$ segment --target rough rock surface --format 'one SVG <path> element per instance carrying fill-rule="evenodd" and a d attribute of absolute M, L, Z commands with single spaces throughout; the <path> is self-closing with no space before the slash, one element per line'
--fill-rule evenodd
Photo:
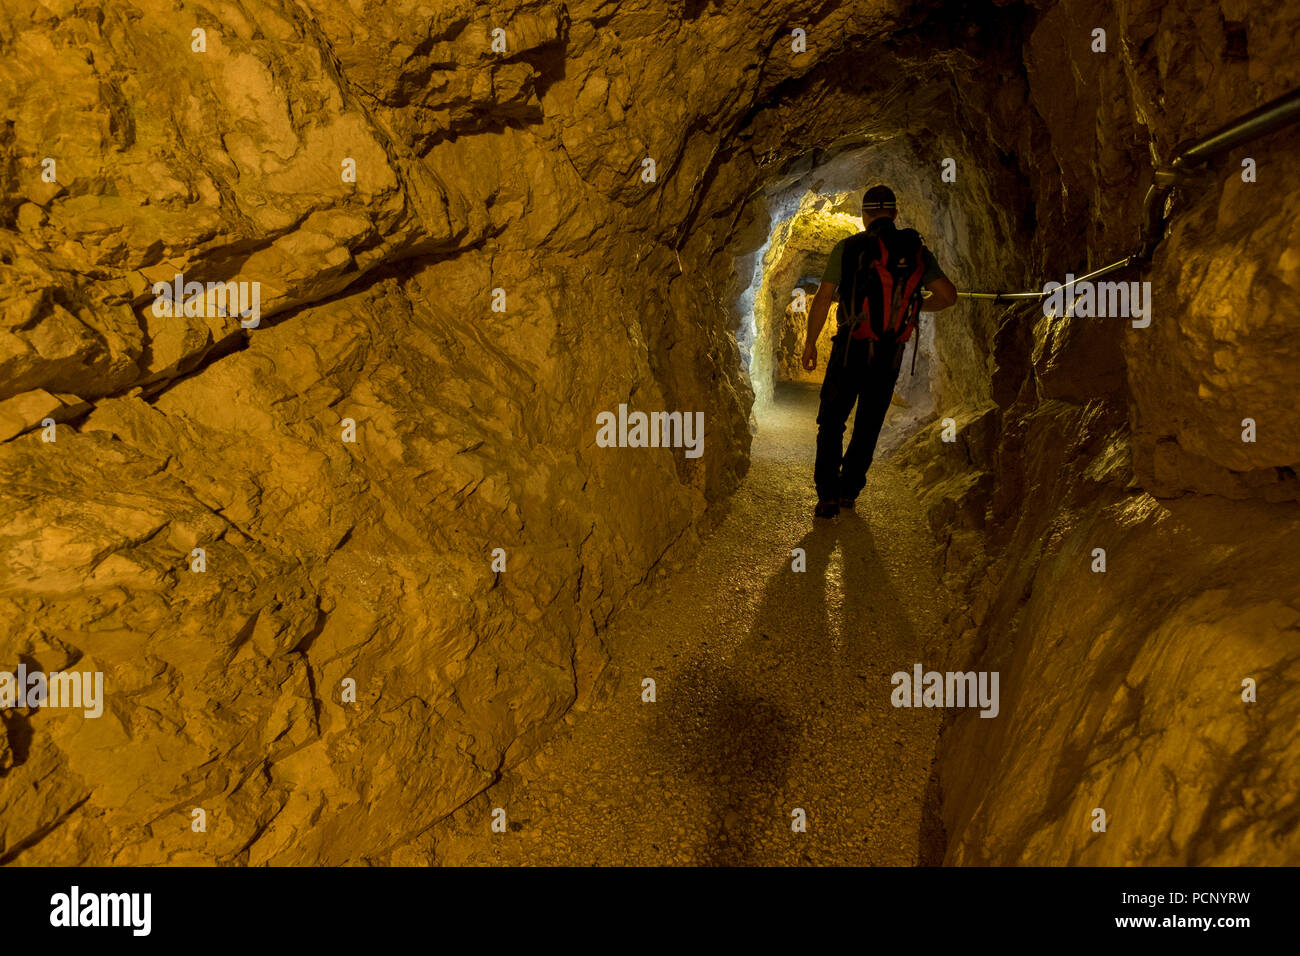
<path fill-rule="evenodd" d="M 801 357 L 809 310 L 830 251 L 836 242 L 860 230 L 860 195 L 844 192 L 831 201 L 823 198 L 816 192 L 804 192 L 792 216 L 777 223 L 760 266 L 761 285 L 755 296 L 753 313 L 755 329 L 766 332 L 757 345 L 767 351 L 770 362 L 751 361 L 751 380 L 755 382 L 756 401 L 771 395 L 771 385 L 781 381 L 821 381 L 835 329 L 837 309 L 834 305 L 818 340 L 819 366 L 812 374 L 801 368 Z M 803 303 L 795 302 L 791 289 L 803 291 Z M 766 372 L 773 377 L 770 386 L 759 381 Z"/>
<path fill-rule="evenodd" d="M 629 861 L 694 865 L 934 865 L 942 855 L 931 766 L 942 712 L 893 708 L 888 693 L 891 674 L 933 656 L 945 607 L 935 568 L 928 561 L 929 530 L 901 474 L 887 464 L 872 472 L 855 514 L 809 526 L 802 494 L 815 436 L 807 425 L 817 412 L 816 388 L 780 386 L 754 440 L 751 474 L 693 560 L 616 620 L 609 631 L 611 666 L 589 712 L 570 716 L 542 749 L 425 836 L 412 851 L 441 864 L 618 865 Z M 494 833 L 489 823 L 497 806 L 506 811 L 507 833 Z M 805 833 L 791 830 L 795 809 L 808 821 Z M 645 700 L 645 677 L 655 680 L 655 701 Z M 790 558 L 796 547 L 807 556 L 803 571 Z"/>
<path fill-rule="evenodd" d="M 688 140 L 672 103 L 637 96 L 631 84 L 664 85 L 675 71 L 653 34 L 662 17 L 569 11 L 559 4 L 253 4 L 112 6 L 94 16 L 32 4 L 7 5 L 0 26 L 3 166 L 7 183 L 0 254 L 4 295 L 0 424 L 15 438 L 4 445 L 0 588 L 4 666 L 103 670 L 109 699 L 99 720 L 50 709 L 5 711 L 0 859 L 34 863 L 378 861 L 486 785 L 584 695 L 604 657 L 597 634 L 621 599 L 666 552 L 689 543 L 708 503 L 732 490 L 746 463 L 748 391 L 714 275 L 696 265 L 684 276 L 672 247 L 710 148 L 706 129 Z M 643 452 L 632 460 L 595 445 L 595 414 L 622 404 L 706 413 L 706 456 Z M 236 316 L 154 317 L 151 284 L 179 272 L 188 279 L 261 282 L 261 326 L 244 331 Z M 736 91 L 702 82 L 696 105 L 723 118 Z M 639 179 L 645 153 L 658 157 L 659 184 Z M 491 52 L 490 29 L 506 29 L 508 53 Z M 684 64 L 711 41 L 702 33 L 680 52 Z M 207 811 L 207 834 L 191 831 L 192 807 Z M 73 419 L 45 443 L 40 422 Z M 206 572 L 190 571 L 192 548 L 206 549 Z M 193 52 L 191 29 L 206 29 L 206 52 Z M 343 703 L 343 678 L 356 680 L 356 703 Z M 494 573 L 492 549 L 505 549 L 507 571 Z M 42 181 L 42 158 L 53 157 L 55 182 Z M 344 418 L 355 421 L 356 443 L 343 442 Z"/>
<path fill-rule="evenodd" d="M 955 713 L 944 733 L 939 767 L 950 863 L 1284 864 L 1300 859 L 1294 793 L 1300 774 L 1295 648 L 1300 598 L 1293 541 L 1296 526 L 1292 395 L 1297 384 L 1295 251 L 1298 192 L 1284 168 L 1300 137 L 1294 128 L 1239 150 L 1205 171 L 1201 190 L 1180 190 L 1168 236 L 1145 274 L 1152 287 L 1152 325 L 1142 330 L 1116 319 L 1046 320 L 1035 307 L 972 306 L 994 320 L 982 351 L 987 397 L 974 382 L 938 411 L 958 424 L 957 442 L 942 443 L 937 421 L 905 451 L 943 547 L 940 556 L 956 598 L 948 666 L 1001 670 L 1005 713 L 994 723 Z M 1298 85 L 1300 68 L 1282 49 L 1296 40 L 1300 19 L 1284 10 L 1232 4 L 1137 4 L 1103 17 L 1088 3 L 1054 4 L 1027 30 L 1024 49 L 1031 99 L 1044 127 L 1027 129 L 1028 179 L 1036 184 L 1037 254 L 1058 282 L 1133 252 L 1142 190 L 1129 188 L 1148 150 L 1168 162 L 1177 146 Z M 1241 159 L 1249 154 L 1278 189 L 1241 181 Z M 1108 28 L 1113 57 L 1093 53 L 1088 40 L 1094 26 Z M 1242 440 L 1245 417 L 1268 423 L 1253 444 Z M 1097 809 L 1106 813 L 1106 831 L 1094 830 Z M 940 361 L 952 355 L 940 329 Z"/>
<path fill-rule="evenodd" d="M 1144 0 L 1100 13 L 1085 1 L 972 4 L 959 16 L 889 0 L 854 3 L 493 0 L 100 4 L 95 10 L 17 0 L 0 18 L 0 663 L 0 667 L 103 671 L 105 715 L 23 707 L 0 712 L 0 863 L 385 863 L 533 750 L 558 718 L 590 695 L 608 619 L 655 565 L 685 552 L 745 472 L 759 341 L 772 342 L 772 322 L 748 335 L 745 290 L 781 216 L 770 195 L 848 188 L 847 177 L 890 180 L 960 287 L 1022 286 L 1131 252 L 1147 160 L 1298 84 L 1297 18 L 1282 5 Z M 1236 154 L 1181 205 L 1151 270 L 1155 321 L 1146 330 L 963 305 L 934 327 L 933 402 L 959 425 L 956 444 L 923 430 L 907 453 L 963 612 L 951 621 L 954 663 L 1005 668 L 1000 720 L 953 719 L 939 764 L 951 861 L 1295 862 L 1295 572 L 1285 536 L 1294 525 L 1300 434 L 1294 417 L 1300 192 L 1287 187 L 1295 131 L 1250 147 L 1261 181 L 1243 185 Z M 596 447 L 595 415 L 619 406 L 706 413 L 705 456 Z M 235 314 L 156 316 L 153 285 L 180 273 L 199 282 L 260 282 L 261 324 L 245 330 Z M 1090 832 L 1086 811 L 1119 805 L 1107 835 Z M 1259 673 L 1260 703 L 1244 706 L 1232 684 Z M 1087 571 L 1097 541 L 1112 554 L 1106 576 Z M 1093 28 L 1108 29 L 1109 52 L 1090 52 Z M 808 30 L 807 53 L 791 50 L 792 28 Z M 1240 442 L 1245 417 L 1258 422 L 1258 441 Z M 942 159 L 955 159 L 957 182 L 939 180 Z"/>

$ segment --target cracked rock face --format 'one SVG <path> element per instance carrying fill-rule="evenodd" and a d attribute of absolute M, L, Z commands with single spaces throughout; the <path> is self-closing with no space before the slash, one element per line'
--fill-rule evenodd
<path fill-rule="evenodd" d="M 939 411 L 956 419 L 958 440 L 944 444 L 935 426 L 918 434 L 904 454 L 940 539 L 947 583 L 963 607 L 950 622 L 950 668 L 999 670 L 1005 690 L 997 723 L 961 713 L 947 727 L 938 759 L 950 864 L 1287 864 L 1300 855 L 1291 810 L 1300 767 L 1292 654 L 1300 598 L 1295 555 L 1295 417 L 1289 406 L 1297 381 L 1296 327 L 1295 220 L 1300 197 L 1287 170 L 1300 134 L 1293 128 L 1257 141 L 1208 166 L 1199 189 L 1179 191 L 1167 237 L 1144 275 L 1152 289 L 1151 325 L 1143 329 L 1112 319 L 1049 321 L 1035 305 L 1001 310 L 985 344 L 987 398 L 971 385 Z M 1167 163 L 1178 147 L 1299 84 L 1300 70 L 1282 48 L 1300 29 L 1294 12 L 1237 5 L 1144 3 L 1103 18 L 1087 3 L 1049 5 L 1025 28 L 1024 59 L 1033 114 L 1020 149 L 1039 158 L 1026 172 L 1037 193 L 1035 255 L 1059 281 L 1133 252 L 1143 190 L 1128 187 L 1148 150 Z M 1276 177 L 1277 191 L 1241 180 L 1242 159 L 1249 157 Z M 1113 58 L 1093 53 L 1088 39 L 1095 26 L 1108 29 Z M 1270 422 L 1268 440 L 1242 441 L 1246 417 Z M 939 328 L 939 359 L 966 376 L 971 363 L 956 361 Z"/>
<path fill-rule="evenodd" d="M 561 714 L 593 697 L 606 621 L 657 565 L 685 555 L 746 471 L 751 405 L 766 386 L 741 302 L 780 216 L 770 195 L 835 194 L 887 179 L 959 288 L 1009 288 L 1101 264 L 1132 250 L 1147 159 L 1298 83 L 1294 18 L 1278 7 L 1148 0 L 1101 18 L 1083 0 L 982 6 L 957 19 L 888 0 L 848 4 L 576 2 L 120 4 L 93 11 L 10 2 L 0 22 L 0 669 L 102 671 L 104 715 L 23 706 L 0 711 L 0 863 L 409 863 L 404 847 L 533 749 Z M 1159 769 L 1136 744 L 1150 727 L 1190 726 L 1172 660 L 1227 640 L 1256 668 L 1278 667 L 1296 597 L 1281 574 L 1272 598 L 1236 593 L 1252 558 L 1293 562 L 1282 550 L 1234 551 L 1234 508 L 1294 507 L 1300 439 L 1293 415 L 1299 192 L 1279 189 L 1295 132 L 1252 148 L 1259 184 L 1221 177 L 1182 204 L 1148 277 L 1157 289 L 1151 328 L 1109 332 L 985 307 L 953 310 L 934 326 L 930 400 L 961 427 L 955 446 L 920 432 L 909 455 L 970 617 L 952 623 L 955 663 L 990 662 L 1026 678 L 994 735 L 955 721 L 940 766 L 952 861 L 1049 859 L 1042 834 L 1068 829 L 1062 796 L 1088 804 L 1083 782 L 1157 795 Z M 1193 580 L 1166 582 L 1178 614 L 1143 618 L 1115 594 L 1111 621 L 1086 621 L 1021 600 L 1025 586 L 1103 534 L 1157 549 L 1160 502 L 1185 493 L 1215 496 L 1215 508 L 1187 509 L 1192 533 L 1224 550 L 1220 599 Z M 1218 837 L 1193 820 L 1259 778 L 1294 775 L 1277 708 L 1241 766 L 1198 765 L 1213 799 L 1173 804 L 1170 840 L 1178 860 L 1267 861 L 1279 838 L 1230 822 Z M 595 415 L 619 407 L 705 413 L 705 455 L 610 453 L 595 444 Z M 256 322 L 229 309 L 156 310 L 157 290 L 180 273 L 186 282 L 259 284 Z M 1082 668 L 1094 640 L 1114 649 L 1061 699 L 1030 690 L 1063 629 Z M 991 755 L 1057 787 L 1028 809 L 990 783 Z M 1069 858 L 1098 862 L 1166 861 L 1168 850 L 1114 842 L 1087 855 L 1067 840 Z M 1240 716 L 1205 713 L 1204 753 L 1244 737 Z M 1084 742 L 1063 730 L 1100 695 L 1112 700 Z M 1101 514 L 1116 518 L 1061 551 L 1060 541 Z M 1258 645 L 1229 624 L 1245 600 Z M 1094 26 L 1109 30 L 1110 54 L 1089 51 Z M 1238 441 L 1243 417 L 1259 422 L 1257 443 Z M 1269 818 L 1272 783 L 1248 812 Z M 955 159 L 957 182 L 939 180 L 942 159 Z M 791 49 L 793 27 L 807 29 L 807 52 Z M 1030 713 L 1061 731 L 1035 737 Z M 753 329 L 770 350 L 777 322 Z M 1076 581 L 1068 600 L 1093 600 Z"/>
<path fill-rule="evenodd" d="M 0 597 L 3 666 L 102 670 L 108 699 L 100 719 L 52 709 L 7 709 L 0 745 L 0 859 L 37 863 L 214 862 L 335 863 L 382 860 L 489 782 L 587 694 L 603 659 L 598 634 L 614 608 L 654 564 L 692 541 L 706 506 L 733 488 L 745 465 L 749 392 L 719 292 L 727 276 L 695 256 L 685 274 L 670 243 L 695 206 L 695 183 L 717 133 L 698 128 L 688 147 L 676 103 L 647 103 L 634 84 L 667 82 L 675 63 L 655 53 L 665 21 L 543 5 L 254 4 L 235 7 L 112 7 L 94 18 L 11 4 L 1 21 L 4 173 L 0 425 L 4 425 Z M 706 414 L 705 457 L 642 455 L 631 464 L 594 446 L 595 415 L 620 405 Z M 155 314 L 155 286 L 180 272 L 187 281 L 260 283 L 260 325 L 245 330 L 238 314 Z M 727 95 L 733 124 L 744 93 L 701 82 L 700 116 L 715 115 Z M 649 142 L 671 193 L 639 179 Z M 192 833 L 191 808 L 207 812 L 207 836 Z M 506 30 L 507 53 L 491 51 L 491 29 Z"/>

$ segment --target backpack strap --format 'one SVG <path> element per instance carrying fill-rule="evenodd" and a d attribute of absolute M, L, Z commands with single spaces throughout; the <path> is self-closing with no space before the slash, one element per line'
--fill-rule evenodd
<path fill-rule="evenodd" d="M 877 340 L 871 325 L 871 317 L 870 300 L 868 296 L 862 300 L 863 312 L 852 317 L 853 326 L 851 330 L 851 337 L 859 339 Z M 865 253 L 860 252 L 858 258 L 858 265 L 855 270 L 853 288 L 850 298 L 850 309 L 856 308 L 857 277 L 862 271 L 862 258 Z"/>
<path fill-rule="evenodd" d="M 924 271 L 924 246 L 920 246 L 918 252 L 916 267 L 907 280 L 892 327 L 896 330 L 902 329 L 904 333 L 898 340 L 905 343 L 911 335 L 919 312 L 919 298 L 920 284 Z"/>
<path fill-rule="evenodd" d="M 914 376 L 915 372 L 917 353 L 919 352 L 920 342 L 920 336 L 918 333 L 913 349 L 913 353 L 910 372 L 910 375 Z M 919 330 L 919 312 L 914 327 Z"/>
<path fill-rule="evenodd" d="M 921 290 L 919 286 L 920 279 L 924 271 L 924 260 L 925 248 L 923 244 L 919 250 L 917 268 L 913 275 L 914 284 L 909 282 L 913 287 L 912 313 L 909 319 L 908 327 L 901 339 L 905 343 L 912 335 L 914 331 L 918 333 L 914 344 L 910 374 L 914 377 L 917 357 L 920 345 L 919 325 L 921 310 Z"/>
<path fill-rule="evenodd" d="M 888 270 L 889 254 L 888 249 L 883 240 L 877 235 L 880 256 L 873 262 L 881 284 L 881 300 L 885 314 L 882 318 L 882 330 L 888 330 L 890 321 L 889 310 L 892 303 L 893 283 L 893 276 Z M 871 338 L 875 339 L 877 337 L 872 333 Z"/>

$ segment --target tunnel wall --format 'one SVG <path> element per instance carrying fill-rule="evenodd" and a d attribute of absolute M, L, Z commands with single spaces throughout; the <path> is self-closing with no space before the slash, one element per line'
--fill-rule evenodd
<path fill-rule="evenodd" d="M 1300 600 L 1289 542 L 1296 532 L 1293 418 L 1280 410 L 1297 383 L 1296 309 L 1295 226 L 1300 198 L 1289 164 L 1300 138 L 1293 129 L 1245 147 L 1212 166 L 1201 189 L 1180 192 L 1170 233 L 1151 265 L 1152 324 L 1146 329 L 1115 319 L 1048 320 L 1037 307 L 968 306 L 989 329 L 991 404 L 957 406 L 958 441 L 944 444 L 935 425 L 904 452 L 942 546 L 945 582 L 957 597 L 948 667 L 1000 671 L 1004 697 L 996 721 L 954 711 L 943 735 L 938 766 L 950 864 L 1281 864 L 1296 860 L 1295 791 L 1300 778 L 1294 648 Z M 1176 146 L 1297 85 L 1300 69 L 1287 51 L 1300 26 L 1285 10 L 1233 4 L 1133 4 L 1102 16 L 1086 3 L 1046 7 L 1024 44 L 1031 99 L 1043 129 L 991 131 L 1009 152 L 1014 142 L 1032 189 L 1044 275 L 1079 274 L 1134 251 L 1148 152 L 1168 162 Z M 1252 156 L 1272 186 L 1243 183 L 1241 159 Z M 1244 417 L 1268 422 L 1269 440 L 1242 441 Z M 1093 28 L 1107 28 L 1111 55 L 1091 51 Z"/>
<path fill-rule="evenodd" d="M 0 14 L 4 207 L 0 211 L 0 283 L 3 287 L 0 609 L 3 669 L 74 667 L 104 672 L 107 699 L 100 719 L 46 708 L 7 710 L 0 740 L 0 861 L 55 864 L 428 862 L 415 837 L 491 782 L 572 706 L 584 706 L 605 657 L 599 634 L 610 615 L 655 566 L 687 546 L 746 468 L 748 396 L 723 295 L 730 269 L 674 248 L 719 139 L 748 105 L 753 85 L 717 84 L 691 66 L 714 53 L 716 37 L 636 10 L 615 17 L 557 3 L 295 4 L 257 1 L 238 5 L 111 4 L 93 16 L 19 3 Z M 705 413 L 705 454 L 597 447 L 596 415 L 618 408 Z M 245 331 L 233 316 L 155 316 L 153 283 L 180 272 L 189 279 L 261 282 L 260 326 Z M 737 62 L 760 61 L 766 42 L 752 34 L 734 45 Z M 491 29 L 505 29 L 506 52 L 493 53 Z M 643 158 L 657 160 L 656 180 L 643 181 Z M 206 832 L 191 829 L 193 809 L 206 812 Z M 205 549 L 206 568 L 193 572 L 192 549 Z M 46 442 L 45 417 L 63 422 Z"/>
<path fill-rule="evenodd" d="M 773 383 L 785 381 L 820 382 L 830 350 L 830 341 L 834 331 L 834 314 L 829 318 L 818 340 L 819 368 L 810 374 L 801 367 L 801 358 L 809 311 L 817 285 L 807 280 L 823 273 L 830 251 L 838 240 L 856 232 L 861 227 L 850 207 L 858 204 L 856 195 L 847 193 L 836 196 L 824 196 L 812 191 L 798 195 L 801 179 L 787 193 L 787 201 L 776 200 L 774 206 L 787 208 L 797 198 L 798 204 L 789 218 L 775 225 L 762 265 L 762 281 L 754 302 L 754 323 L 765 331 L 763 341 L 770 354 L 770 365 L 767 369 L 751 367 L 751 381 L 756 383 L 756 395 L 761 393 L 756 381 L 758 374 L 768 374 Z M 797 287 L 804 290 L 803 308 L 798 310 L 792 296 Z"/>

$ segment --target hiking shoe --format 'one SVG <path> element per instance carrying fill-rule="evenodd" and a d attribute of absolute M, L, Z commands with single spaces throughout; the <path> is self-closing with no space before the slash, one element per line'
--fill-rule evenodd
<path fill-rule="evenodd" d="M 844 510 L 851 511 L 855 511 L 855 498 L 843 497 L 839 499 L 838 504 L 839 508 Z"/>
<path fill-rule="evenodd" d="M 814 518 L 833 518 L 839 513 L 839 505 L 834 501 L 824 501 L 818 503 L 814 510 Z"/>

